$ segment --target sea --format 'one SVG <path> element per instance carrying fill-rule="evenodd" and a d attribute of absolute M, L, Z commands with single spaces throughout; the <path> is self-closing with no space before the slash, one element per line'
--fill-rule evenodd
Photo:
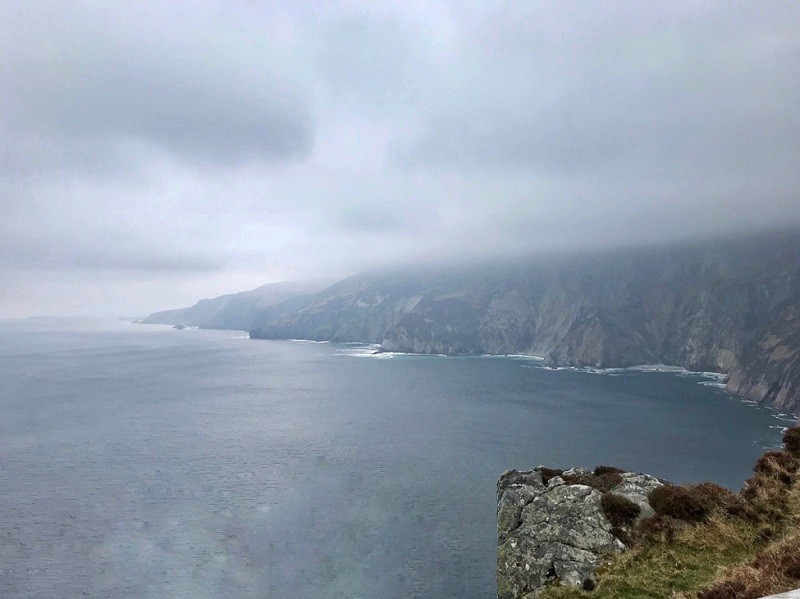
<path fill-rule="evenodd" d="M 455 357 L 379 354 L 370 345 L 256 340 L 236 331 L 183 330 L 111 320 L 30 319 L 0 322 L 0 598 L 372 598 L 490 598 L 495 595 L 496 481 L 506 469 L 614 465 L 681 483 L 709 480 L 738 490 L 760 454 L 780 443 L 781 432 L 792 420 L 724 393 L 718 377 L 656 368 L 604 371 L 549 369 L 530 357 Z"/>

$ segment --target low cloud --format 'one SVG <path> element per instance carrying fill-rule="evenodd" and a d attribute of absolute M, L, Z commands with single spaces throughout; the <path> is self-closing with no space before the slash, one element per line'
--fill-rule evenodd
<path fill-rule="evenodd" d="M 0 19 L 0 316 L 87 311 L 142 313 L 276 280 L 342 276 L 367 269 L 442 259 L 466 261 L 551 250 L 644 243 L 800 223 L 800 33 L 800 7 L 792 3 L 663 2 L 647 6 L 622 0 L 589 7 L 583 2 L 498 4 L 484 2 L 295 4 L 285 3 L 64 2 L 40 1 L 2 4 Z"/>
<path fill-rule="evenodd" d="M 4 133 L 28 152 L 38 152 L 73 169 L 79 166 L 69 156 L 103 159 L 110 152 L 118 162 L 126 162 L 126 151 L 138 143 L 140 151 L 163 152 L 187 161 L 233 163 L 245 160 L 270 161 L 302 159 L 313 149 L 313 132 L 309 93 L 283 64 L 274 40 L 253 35 L 240 35 L 235 23 L 215 22 L 215 12 L 199 7 L 179 11 L 175 4 L 145 4 L 137 11 L 134 4 L 59 3 L 32 2 L 9 5 L 6 11 L 2 64 L 6 103 Z"/>

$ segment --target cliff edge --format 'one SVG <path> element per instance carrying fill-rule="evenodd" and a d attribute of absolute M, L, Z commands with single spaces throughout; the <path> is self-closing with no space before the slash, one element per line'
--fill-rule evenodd
<path fill-rule="evenodd" d="M 680 599 L 754 599 L 800 588 L 800 428 L 789 428 L 784 435 L 784 449 L 766 452 L 754 465 L 754 473 L 738 494 L 712 483 L 676 485 L 648 476 L 606 467 L 562 471 L 541 467 L 526 472 L 508 471 L 498 481 L 498 507 L 497 595 L 499 599 L 637 599 L 644 597 Z"/>
<path fill-rule="evenodd" d="M 651 476 L 612 469 L 590 471 L 580 468 L 559 472 L 540 467 L 532 471 L 511 471 L 504 473 L 498 482 L 498 544 L 497 565 L 498 599 L 532 598 L 547 584 L 557 580 L 564 584 L 589 589 L 596 585 L 596 570 L 606 557 L 623 551 L 631 527 L 637 520 L 655 514 L 647 499 L 648 493 L 664 483 Z M 627 515 L 621 518 L 623 509 Z"/>

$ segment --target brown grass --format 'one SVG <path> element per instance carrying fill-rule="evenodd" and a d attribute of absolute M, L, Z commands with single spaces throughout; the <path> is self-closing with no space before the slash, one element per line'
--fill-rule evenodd
<path fill-rule="evenodd" d="M 697 592 L 697 599 L 753 599 L 794 589 L 800 586 L 800 535 L 796 532 L 770 545 L 746 563 L 730 569 L 722 579 L 707 589 Z"/>

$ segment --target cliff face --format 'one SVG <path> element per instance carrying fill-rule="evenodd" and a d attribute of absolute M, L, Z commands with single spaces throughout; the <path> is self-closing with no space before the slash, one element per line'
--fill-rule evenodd
<path fill-rule="evenodd" d="M 491 354 L 522 353 L 542 356 L 553 365 L 616 367 L 655 363 L 729 373 L 728 390 L 785 411 L 800 411 L 800 233 L 793 232 L 688 246 L 652 248 L 528 263 L 505 264 L 497 267 L 363 276 L 351 278 L 307 298 L 301 308 L 280 318 L 266 319 L 250 333 L 253 338 L 298 338 L 379 343 L 384 351 L 453 354 Z"/>

